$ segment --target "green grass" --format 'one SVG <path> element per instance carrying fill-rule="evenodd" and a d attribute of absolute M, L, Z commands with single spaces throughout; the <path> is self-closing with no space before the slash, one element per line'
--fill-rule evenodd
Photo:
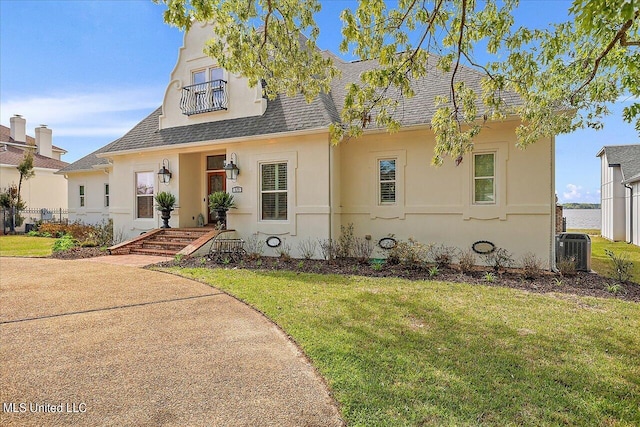
<path fill-rule="evenodd" d="M 601 230 L 599 229 L 568 229 L 567 232 L 578 233 L 582 233 L 591 235 L 595 235 L 599 236 L 601 234 Z"/>
<path fill-rule="evenodd" d="M 53 238 L 35 237 L 20 235 L 8 235 L 6 236 L 0 236 L 0 256 L 36 257 L 46 257 L 52 255 L 52 247 L 55 241 Z"/>
<path fill-rule="evenodd" d="M 591 264 L 591 269 L 602 275 L 612 277 L 612 263 L 610 259 L 605 253 L 605 249 L 610 250 L 617 254 L 626 253 L 633 264 L 632 274 L 633 276 L 632 280 L 637 283 L 640 283 L 640 247 L 635 245 L 629 244 L 625 242 L 612 242 L 600 236 L 600 230 L 594 230 L 572 229 L 568 232 L 576 232 L 590 234 L 592 247 Z"/>
<path fill-rule="evenodd" d="M 493 425 L 609 425 L 628 426 L 640 424 L 640 304 L 621 301 L 561 295 L 529 294 L 518 290 L 431 281 L 417 281 L 240 270 L 172 268 L 168 271 L 208 283 L 226 291 L 260 310 L 292 336 L 326 379 L 349 426 Z"/>

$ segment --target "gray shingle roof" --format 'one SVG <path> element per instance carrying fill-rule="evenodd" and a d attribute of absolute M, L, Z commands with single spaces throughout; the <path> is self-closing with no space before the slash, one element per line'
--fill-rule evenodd
<path fill-rule="evenodd" d="M 282 96 L 267 103 L 267 109 L 263 115 L 183 126 L 158 130 L 158 118 L 161 113 L 161 108 L 159 108 L 137 125 L 129 132 L 109 147 L 105 152 L 142 149 L 163 146 L 171 146 L 193 142 L 220 140 L 232 138 L 246 137 L 326 127 L 337 119 L 338 114 L 330 95 L 322 94 L 311 103 L 307 103 L 303 96 L 287 97 Z"/>
<path fill-rule="evenodd" d="M 114 144 L 119 140 L 117 140 L 108 144 L 76 161 L 55 173 L 62 174 L 69 172 L 91 171 L 95 170 L 94 166 L 107 165 L 109 160 L 105 158 L 100 158 L 95 155 L 106 151 Z"/>
<path fill-rule="evenodd" d="M 426 76 L 412 83 L 415 94 L 412 98 L 404 98 L 398 93 L 388 93 L 387 95 L 399 101 L 398 109 L 396 115 L 402 125 L 407 126 L 425 124 L 429 124 L 436 109 L 434 101 L 436 96 L 449 96 L 452 71 L 445 73 L 435 68 L 439 57 L 435 55 L 430 55 L 426 67 L 428 71 Z M 342 72 L 341 78 L 333 81 L 332 88 L 332 93 L 336 102 L 336 111 L 342 111 L 344 104 L 347 84 L 360 81 L 360 76 L 363 72 L 374 69 L 378 66 L 378 60 L 372 60 L 348 62 L 344 62 L 334 57 L 335 64 Z M 480 84 L 483 74 L 468 67 L 462 66 L 457 70 L 456 81 L 463 81 L 478 94 L 483 93 Z M 509 106 L 514 106 L 520 103 L 520 97 L 513 92 L 505 92 L 501 95 Z M 480 98 L 477 102 L 478 111 L 481 116 L 484 112 L 484 107 Z"/>
<path fill-rule="evenodd" d="M 322 94 L 309 104 L 301 95 L 290 97 L 281 96 L 267 102 L 266 112 L 260 116 L 239 118 L 157 130 L 162 107 L 158 108 L 121 138 L 70 165 L 60 172 L 91 170 L 92 166 L 107 163 L 106 159 L 97 157 L 96 154 L 170 146 L 196 142 L 211 141 L 323 128 L 340 121 L 340 112 L 343 107 L 347 84 L 359 81 L 362 72 L 375 68 L 379 63 L 375 60 L 345 62 L 334 56 L 337 67 L 342 70 L 342 77 L 333 81 L 331 94 Z M 409 99 L 401 99 L 397 113 L 403 126 L 423 124 L 429 124 L 434 111 L 434 99 L 436 95 L 449 95 L 450 73 L 442 73 L 435 68 L 436 58 L 430 58 L 428 66 L 429 74 L 414 83 L 415 96 Z M 482 74 L 466 67 L 460 67 L 458 76 L 474 89 L 479 90 Z M 518 97 L 514 94 L 505 94 L 510 104 L 517 103 Z"/>
<path fill-rule="evenodd" d="M 624 182 L 632 182 L 640 180 L 640 144 L 633 144 L 629 145 L 604 146 L 597 155 L 601 156 L 603 152 L 605 153 L 609 166 L 620 166 Z"/>

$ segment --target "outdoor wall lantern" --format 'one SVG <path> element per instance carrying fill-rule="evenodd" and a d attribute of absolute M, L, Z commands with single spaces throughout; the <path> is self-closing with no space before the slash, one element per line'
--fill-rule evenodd
<path fill-rule="evenodd" d="M 172 175 L 168 168 L 169 168 L 169 163 L 168 159 L 163 159 L 162 164 L 162 166 L 158 173 L 158 177 L 160 182 L 166 184 L 168 184 L 172 176 Z"/>
<path fill-rule="evenodd" d="M 226 175 L 226 179 L 235 181 L 236 180 L 238 175 L 239 175 L 239 169 L 237 166 L 237 154 L 235 153 L 231 153 L 230 156 L 230 160 L 229 162 L 225 162 L 225 164 L 223 168 L 225 171 Z M 234 160 L 235 158 L 235 162 L 234 164 Z"/>

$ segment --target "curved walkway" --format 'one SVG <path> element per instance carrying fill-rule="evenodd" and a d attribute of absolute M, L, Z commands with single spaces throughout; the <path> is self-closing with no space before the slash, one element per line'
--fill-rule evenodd
<path fill-rule="evenodd" d="M 342 426 L 338 411 L 324 384 L 297 348 L 279 329 L 260 314 L 216 289 L 182 278 L 132 267 L 79 260 L 0 258 L 0 399 L 2 406 L 0 425 L 149 426 Z"/>

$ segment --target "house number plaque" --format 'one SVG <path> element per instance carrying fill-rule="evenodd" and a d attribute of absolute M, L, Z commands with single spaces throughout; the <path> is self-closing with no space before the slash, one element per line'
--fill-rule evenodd
<path fill-rule="evenodd" d="M 242 193 L 243 188 L 239 186 L 234 186 L 236 187 L 232 187 L 232 193 Z"/>

